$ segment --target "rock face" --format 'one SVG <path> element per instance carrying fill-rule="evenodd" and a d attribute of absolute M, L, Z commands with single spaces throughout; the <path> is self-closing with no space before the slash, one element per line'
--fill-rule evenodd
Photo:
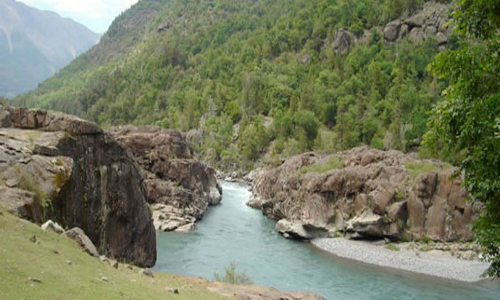
<path fill-rule="evenodd" d="M 20 216 L 38 223 L 49 218 L 68 228 L 78 227 L 82 229 L 101 253 L 120 260 L 130 261 L 142 266 L 153 266 L 156 260 L 156 240 L 154 227 L 146 205 L 146 191 L 142 179 L 140 169 L 130 151 L 96 125 L 72 116 L 48 113 L 41 110 L 30 110 L 18 108 L 0 107 L 0 194 L 0 204 Z"/>
<path fill-rule="evenodd" d="M 430 160 L 419 160 L 413 155 L 409 155 L 396 151 L 385 152 L 364 147 L 328 156 L 313 153 L 309 153 L 289 158 L 280 167 L 269 167 L 256 171 L 253 181 L 253 195 L 248 205 L 262 210 L 267 217 L 277 220 L 276 230 L 287 237 L 307 239 L 318 237 L 331 237 L 342 233 L 354 239 L 365 239 L 418 240 L 425 236 L 436 241 L 469 241 L 472 237 L 468 225 L 480 214 L 481 205 L 466 202 L 466 191 L 461 188 L 461 181 L 452 178 L 453 168 L 438 161 Z M 307 172 L 302 168 L 308 166 L 308 170 L 317 166 L 333 161 L 340 161 L 342 167 L 322 173 Z"/>
<path fill-rule="evenodd" d="M 434 2 L 435 1 L 429 1 L 424 4 L 423 10 L 403 20 L 397 19 L 390 22 L 385 26 L 383 34 L 386 42 L 394 42 L 399 39 L 407 37 L 414 43 L 419 43 L 432 37 L 437 40 L 437 46 L 441 49 L 445 48 L 447 44 L 447 38 L 451 33 L 452 27 L 448 25 L 450 9 L 448 5 Z"/>
<path fill-rule="evenodd" d="M 336 33 L 333 41 L 332 48 L 335 54 L 345 54 L 349 52 L 353 39 L 350 33 L 343 28 L 340 28 Z"/>
<path fill-rule="evenodd" d="M 217 180 L 215 170 L 207 165 L 195 159 L 194 151 L 191 146 L 179 132 L 152 126 L 137 127 L 131 126 L 110 128 L 109 132 L 119 141 L 131 149 L 141 168 L 143 178 L 147 188 L 147 199 L 151 206 L 155 227 L 159 230 L 185 232 L 195 228 L 194 223 L 203 216 L 209 206 L 219 204 L 222 198 L 222 189 Z"/>

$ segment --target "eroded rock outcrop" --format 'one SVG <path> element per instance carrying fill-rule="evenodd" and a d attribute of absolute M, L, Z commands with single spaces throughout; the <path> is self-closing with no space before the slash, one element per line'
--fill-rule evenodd
<path fill-rule="evenodd" d="M 195 228 L 195 222 L 203 216 L 209 206 L 219 204 L 222 198 L 222 188 L 217 180 L 215 170 L 195 158 L 194 150 L 183 135 L 177 131 L 151 126 L 136 127 L 132 126 L 110 128 L 109 132 L 119 141 L 130 148 L 142 169 L 142 173 L 147 189 L 147 195 L 148 201 L 151 205 L 155 227 L 159 230 L 168 231 L 186 232 Z"/>
<path fill-rule="evenodd" d="M 452 179 L 453 167 L 434 160 L 420 160 L 414 155 L 393 151 L 381 151 L 363 147 L 328 156 L 314 153 L 308 153 L 286 159 L 281 166 L 262 169 L 255 172 L 253 182 L 253 195 L 248 205 L 262 210 L 266 216 L 279 221 L 275 229 L 288 237 L 308 239 L 316 237 L 329 237 L 341 234 L 357 239 L 375 239 L 388 238 L 394 240 L 418 240 L 425 236 L 436 241 L 469 241 L 472 237 L 468 226 L 478 215 L 481 209 L 481 205 L 466 202 L 467 193 L 461 186 L 460 180 Z M 324 173 L 325 165 L 332 167 Z"/>
<path fill-rule="evenodd" d="M 390 22 L 386 25 L 383 31 L 383 35 L 386 42 L 396 42 L 398 39 L 407 38 L 413 42 L 418 43 L 430 38 L 436 39 L 439 48 L 442 49 L 446 47 L 449 35 L 451 34 L 452 26 L 448 23 L 450 19 L 449 15 L 450 11 L 449 6 L 445 4 L 430 1 L 425 3 L 423 9 L 415 14 L 403 20 L 397 19 Z"/>
<path fill-rule="evenodd" d="M 41 110 L 29 110 L 20 108 L 0 107 L 0 204 L 20 216 L 38 223 L 50 218 L 67 228 L 80 227 L 97 248 L 98 252 L 120 260 L 129 261 L 141 266 L 153 266 L 156 260 L 156 240 L 154 227 L 146 205 L 146 191 L 142 181 L 141 171 L 130 151 L 96 125 L 69 115 L 51 113 Z"/>

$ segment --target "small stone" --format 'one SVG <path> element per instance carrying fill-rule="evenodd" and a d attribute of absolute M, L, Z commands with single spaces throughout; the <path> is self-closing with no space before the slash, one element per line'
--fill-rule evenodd
<path fill-rule="evenodd" d="M 57 255 L 61 254 L 59 252 L 59 251 L 53 249 L 52 252 Z"/>
<path fill-rule="evenodd" d="M 19 182 L 17 179 L 10 179 L 5 182 L 6 186 L 10 188 L 14 188 L 18 186 Z"/>
<path fill-rule="evenodd" d="M 110 264 L 110 262 L 108 258 L 106 256 L 102 255 L 100 257 L 99 255 L 99 259 L 102 260 L 100 261 L 108 264 Z"/>
<path fill-rule="evenodd" d="M 139 275 L 140 274 L 153 278 L 154 278 L 154 274 L 151 270 L 147 269 L 142 269 L 139 271 Z"/>
<path fill-rule="evenodd" d="M 119 265 L 120 264 L 116 261 L 114 261 L 111 266 L 116 269 L 118 269 Z"/>
<path fill-rule="evenodd" d="M 133 270 L 133 266 L 128 264 L 127 264 L 124 266 L 128 269 Z"/>
<path fill-rule="evenodd" d="M 168 291 L 175 294 L 179 294 L 179 293 L 178 289 L 174 288 L 169 288 Z"/>
<path fill-rule="evenodd" d="M 57 223 L 52 221 L 53 220 L 50 220 L 48 221 L 42 225 L 41 226 L 42 230 L 47 231 L 52 231 L 58 234 L 62 234 L 65 232 L 63 228 Z"/>
<path fill-rule="evenodd" d="M 103 276 L 102 278 L 101 276 L 101 281 L 106 282 L 110 281 L 109 280 L 108 278 Z"/>
<path fill-rule="evenodd" d="M 72 262 L 70 260 L 66 260 L 66 262 L 68 265 L 72 265 Z"/>
<path fill-rule="evenodd" d="M 29 281 L 37 283 L 42 283 L 42 281 L 40 279 L 36 278 L 29 277 L 28 280 Z"/>
<path fill-rule="evenodd" d="M 31 242 L 36 244 L 37 243 L 37 239 L 36 235 L 32 235 L 34 236 L 31 236 L 30 240 Z"/>

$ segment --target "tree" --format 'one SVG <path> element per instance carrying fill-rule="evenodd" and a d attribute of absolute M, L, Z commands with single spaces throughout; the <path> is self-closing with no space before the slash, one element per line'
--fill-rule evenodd
<path fill-rule="evenodd" d="M 479 201 L 484 204 L 484 210 L 481 216 L 473 225 L 475 237 L 482 246 L 486 260 L 492 263 L 486 274 L 490 276 L 500 277 L 500 114 L 500 44 L 500 39 L 497 31 L 500 27 L 500 0 L 457 0 L 457 9 L 454 14 L 459 38 L 458 48 L 444 52 L 437 56 L 431 68 L 435 74 L 450 83 L 445 92 L 445 100 L 435 106 L 430 121 L 430 131 L 426 134 L 425 143 L 435 146 L 441 144 L 454 151 L 464 151 L 465 157 L 462 161 L 460 167 L 464 174 L 464 185 L 473 201 Z"/>

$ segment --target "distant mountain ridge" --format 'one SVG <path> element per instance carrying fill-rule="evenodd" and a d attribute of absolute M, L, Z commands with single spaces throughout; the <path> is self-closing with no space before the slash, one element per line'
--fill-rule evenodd
<path fill-rule="evenodd" d="M 0 96 L 11 97 L 35 88 L 37 84 L 52 75 L 80 54 L 86 51 L 98 42 L 100 35 L 93 32 L 84 26 L 70 19 L 64 18 L 53 12 L 39 10 L 13 0 L 0 0 Z"/>

